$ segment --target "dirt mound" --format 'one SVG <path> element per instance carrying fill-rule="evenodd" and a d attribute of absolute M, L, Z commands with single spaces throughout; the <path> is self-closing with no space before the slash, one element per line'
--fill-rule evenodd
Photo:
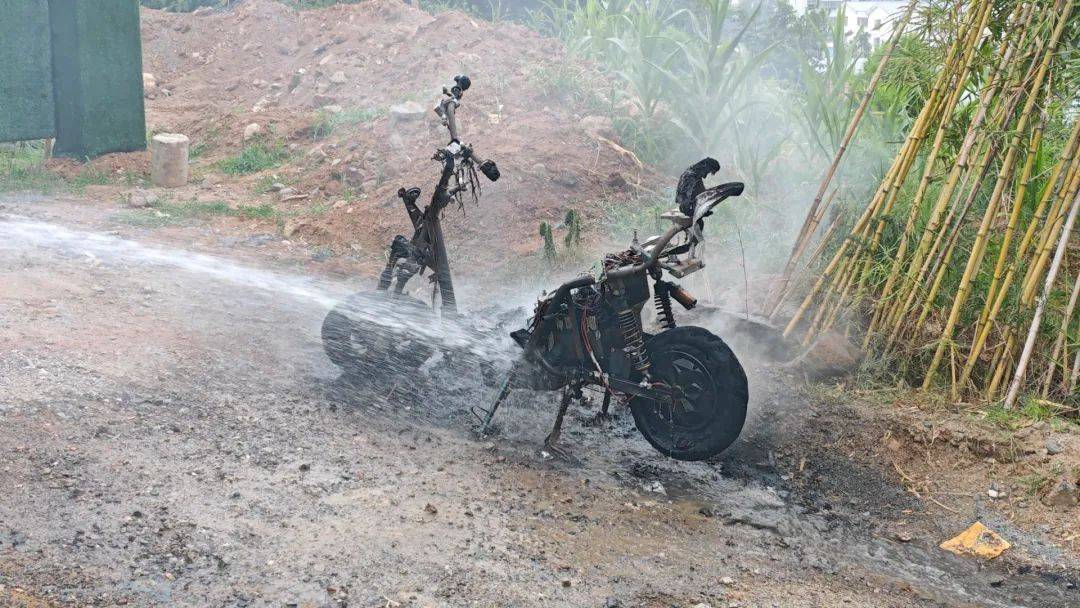
<path fill-rule="evenodd" d="M 500 252 L 533 253 L 541 245 L 536 230 L 539 221 L 559 222 L 571 207 L 596 221 L 595 201 L 632 197 L 636 184 L 656 181 L 597 129 L 596 102 L 576 88 L 593 78 L 587 66 L 574 64 L 564 56 L 561 44 L 516 24 L 493 24 L 451 11 L 434 16 L 395 0 L 384 0 L 299 12 L 269 0 L 248 0 L 227 11 L 182 14 L 143 10 L 144 70 L 153 74 L 157 86 L 147 96 L 149 129 L 187 133 L 197 154 L 195 174 L 216 187 L 232 184 L 235 197 L 258 196 L 283 207 L 293 221 L 309 227 L 298 232 L 340 251 L 351 251 L 375 261 L 394 233 L 407 231 L 408 222 L 394 195 L 400 186 L 419 186 L 429 193 L 439 169 L 428 160 L 447 135 L 431 111 L 413 120 L 392 120 L 388 108 L 407 101 L 417 101 L 425 110 L 435 106 L 439 90 L 457 73 L 468 73 L 474 81 L 459 115 L 464 140 L 501 166 L 503 179 L 486 187 L 480 205 L 448 214 L 448 240 L 483 267 L 494 265 Z M 240 177 L 224 176 L 216 163 L 243 148 L 243 131 L 253 122 L 289 155 L 280 167 Z M 254 192 L 268 178 L 289 186 L 293 199 Z"/>

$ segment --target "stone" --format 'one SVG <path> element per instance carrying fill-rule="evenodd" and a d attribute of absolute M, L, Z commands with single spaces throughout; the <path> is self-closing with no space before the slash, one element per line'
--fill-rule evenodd
<path fill-rule="evenodd" d="M 257 123 L 250 123 L 244 128 L 243 135 L 243 140 L 247 141 L 262 133 L 262 127 Z"/>
<path fill-rule="evenodd" d="M 334 84 L 344 84 L 348 82 L 348 79 L 344 72 L 339 70 L 333 73 L 330 77 L 330 82 Z"/>
<path fill-rule="evenodd" d="M 154 75 L 150 73 L 143 73 L 142 75 L 143 81 L 144 95 L 150 95 L 156 91 L 158 84 Z"/>
<path fill-rule="evenodd" d="M 140 189 L 137 189 L 131 193 L 127 199 L 128 206 L 135 208 L 144 208 L 152 206 L 158 202 L 159 198 L 156 193 Z"/>
<path fill-rule="evenodd" d="M 322 106 L 322 110 L 330 114 L 338 114 L 343 111 L 343 107 L 339 105 L 330 105 Z"/>
<path fill-rule="evenodd" d="M 361 185 L 363 181 L 363 175 L 361 171 L 358 167 L 350 165 L 346 167 L 342 174 L 342 182 L 346 185 L 352 187 L 356 187 Z"/>
<path fill-rule="evenodd" d="M 648 492 L 657 494 L 666 495 L 666 489 L 660 481 L 653 481 L 644 485 L 644 489 Z"/>
<path fill-rule="evenodd" d="M 1051 506 L 1070 507 L 1075 507 L 1078 503 L 1077 489 L 1076 484 L 1066 477 L 1060 477 L 1054 484 L 1047 493 L 1043 496 L 1042 501 L 1045 505 Z"/>
<path fill-rule="evenodd" d="M 269 191 L 274 192 L 279 192 L 283 190 L 286 186 L 279 182 L 275 182 L 270 185 Z"/>
<path fill-rule="evenodd" d="M 313 106 L 316 108 L 322 108 L 326 106 L 335 104 L 338 100 L 333 96 L 322 94 L 316 94 L 313 98 Z"/>
<path fill-rule="evenodd" d="M 581 119 L 580 125 L 587 134 L 594 138 L 603 137 L 609 139 L 613 139 L 615 135 L 611 119 L 606 116 L 586 116 Z"/>
<path fill-rule="evenodd" d="M 991 484 L 987 492 L 988 496 L 993 499 L 1002 499 L 1007 497 L 1008 493 L 1006 489 L 1002 486 L 996 483 L 991 483 Z"/>
<path fill-rule="evenodd" d="M 403 103 L 392 105 L 389 110 L 390 122 L 393 124 L 418 120 L 422 118 L 426 112 L 423 106 L 417 102 L 413 101 L 407 101 Z"/>
<path fill-rule="evenodd" d="M 189 140 L 187 136 L 180 134 L 161 133 L 154 136 L 151 142 L 151 182 L 156 186 L 172 188 L 181 187 L 187 184 L 189 173 L 188 159 L 189 147 Z"/>
<path fill-rule="evenodd" d="M 1063 450 L 1063 449 L 1060 443 L 1054 439 L 1048 439 L 1044 442 L 1044 446 L 1048 454 L 1052 456 L 1060 454 Z"/>
<path fill-rule="evenodd" d="M 623 190 L 629 188 L 629 184 L 623 175 L 617 172 L 610 172 L 606 183 L 608 187 L 615 189 Z"/>
<path fill-rule="evenodd" d="M 567 188 L 575 188 L 579 185 L 579 181 L 578 177 L 568 172 L 564 172 L 554 177 L 552 181 L 557 184 Z"/>

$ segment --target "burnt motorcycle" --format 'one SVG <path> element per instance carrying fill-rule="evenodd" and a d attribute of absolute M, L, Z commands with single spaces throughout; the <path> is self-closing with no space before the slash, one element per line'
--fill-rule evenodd
<path fill-rule="evenodd" d="M 441 165 L 441 173 L 427 205 L 422 210 L 417 203 L 422 192 L 419 187 L 401 188 L 398 193 L 413 226 L 412 238 L 396 235 L 387 250 L 387 261 L 374 291 L 354 294 L 333 308 L 322 323 L 322 338 L 326 355 L 349 377 L 370 377 L 390 371 L 415 370 L 434 355 L 436 348 L 432 342 L 434 319 L 451 320 L 459 315 L 441 221 L 442 212 L 452 203 L 463 209 L 466 194 L 478 202 L 481 189 L 477 171 L 493 182 L 499 179 L 500 173 L 495 161 L 480 158 L 471 146 L 461 143 L 456 114 L 471 83 L 469 76 L 458 75 L 452 85 L 443 88 L 443 98 L 433 110 L 449 131 L 450 141 L 446 146 L 436 150 L 432 159 Z M 404 291 L 410 279 L 427 271 L 432 287 L 431 307 Z"/>
<path fill-rule="evenodd" d="M 637 428 L 651 445 L 665 455 L 682 460 L 703 460 L 719 454 L 734 442 L 744 425 L 748 399 L 747 377 L 736 356 L 720 337 L 699 326 L 676 326 L 673 301 L 688 310 L 696 307 L 696 299 L 682 287 L 664 278 L 666 273 L 679 280 L 705 267 L 698 251 L 704 239 L 704 221 L 723 200 L 742 193 L 744 184 L 732 182 L 705 189 L 704 178 L 719 170 L 718 162 L 707 157 L 683 173 L 675 194 L 678 207 L 660 216 L 673 224 L 667 231 L 640 244 L 636 235 L 629 249 L 605 256 L 597 276 L 589 272 L 565 283 L 538 301 L 528 326 L 510 334 L 523 351 L 510 370 L 492 404 L 472 410 L 482 423 L 481 433 L 487 432 L 499 407 L 514 388 L 563 391 L 553 428 L 544 443 L 555 451 L 568 407 L 573 399 L 583 400 L 582 388 L 591 385 L 604 392 L 601 415 L 607 415 L 613 395 L 627 401 Z M 652 298 L 660 331 L 650 335 L 643 328 L 643 308 Z"/>

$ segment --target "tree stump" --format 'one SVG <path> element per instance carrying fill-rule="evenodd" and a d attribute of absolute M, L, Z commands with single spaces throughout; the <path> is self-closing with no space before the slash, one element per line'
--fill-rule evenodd
<path fill-rule="evenodd" d="M 151 145 L 151 181 L 156 186 L 171 188 L 180 187 L 186 185 L 189 173 L 188 164 L 189 138 L 184 135 L 163 133 L 154 136 Z"/>

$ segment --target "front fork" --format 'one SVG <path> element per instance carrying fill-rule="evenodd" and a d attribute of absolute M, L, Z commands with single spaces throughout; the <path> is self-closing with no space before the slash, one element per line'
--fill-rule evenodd
<path fill-rule="evenodd" d="M 413 224 L 415 232 L 411 241 L 400 235 L 396 236 L 390 246 L 386 265 L 381 273 L 377 289 L 384 291 L 389 290 L 393 284 L 395 294 L 402 294 L 407 282 L 425 267 L 431 268 L 440 291 L 443 314 L 457 315 L 456 299 L 451 271 L 447 256 L 439 212 L 435 205 L 429 205 L 422 213 L 415 203 L 421 192 L 418 188 L 399 189 L 398 195 L 402 200 Z"/>

